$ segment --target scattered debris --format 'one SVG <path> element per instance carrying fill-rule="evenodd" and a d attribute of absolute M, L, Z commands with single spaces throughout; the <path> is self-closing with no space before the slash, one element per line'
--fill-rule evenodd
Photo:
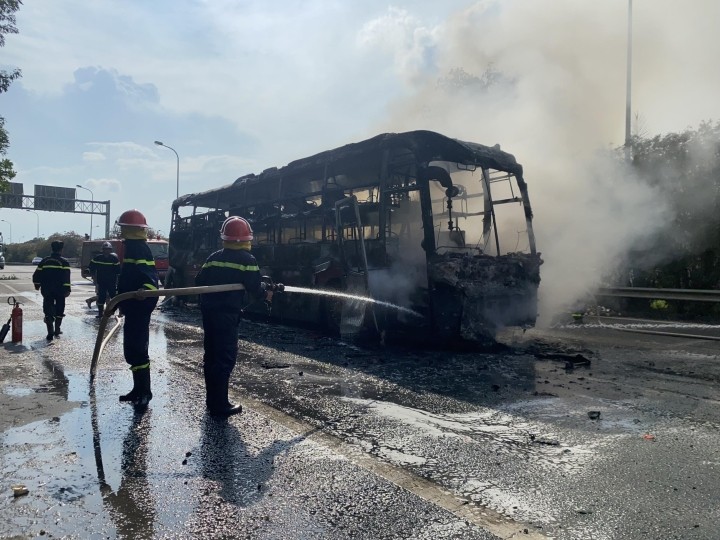
<path fill-rule="evenodd" d="M 588 411 L 588 415 L 589 419 L 593 420 L 597 420 L 600 419 L 601 413 L 600 411 Z"/>
<path fill-rule="evenodd" d="M 530 438 L 531 442 L 538 444 L 553 446 L 558 446 L 560 445 L 559 441 L 553 439 L 549 439 L 542 437 L 538 437 L 534 434 L 530 434 Z"/>
<path fill-rule="evenodd" d="M 591 511 L 581 508 L 576 508 L 575 511 L 578 514 L 582 514 L 584 515 L 593 513 Z"/>
<path fill-rule="evenodd" d="M 551 353 L 535 352 L 534 356 L 539 359 L 558 360 L 565 361 L 565 369 L 573 369 L 580 366 L 588 366 L 591 364 L 591 360 L 579 353 L 574 354 L 560 353 Z"/>
<path fill-rule="evenodd" d="M 655 441 L 656 439 L 656 437 L 654 435 L 650 434 L 644 434 L 643 437 L 643 439 L 650 441 Z"/>
<path fill-rule="evenodd" d="M 260 366 L 266 369 L 283 369 L 291 367 L 291 365 L 286 363 L 274 362 L 269 362 L 265 361 L 267 362 L 261 362 Z"/>
<path fill-rule="evenodd" d="M 12 486 L 13 494 L 14 497 L 18 497 L 26 495 L 30 492 L 24 484 L 17 484 Z"/>

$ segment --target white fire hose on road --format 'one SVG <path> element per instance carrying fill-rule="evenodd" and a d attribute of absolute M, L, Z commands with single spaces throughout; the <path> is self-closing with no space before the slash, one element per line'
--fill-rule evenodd
<path fill-rule="evenodd" d="M 122 325 L 123 319 L 121 316 L 116 316 L 117 323 L 110 331 L 107 336 L 104 336 L 106 327 L 109 320 L 119 303 L 125 300 L 141 300 L 147 298 L 166 296 L 185 296 L 209 293 L 244 290 L 246 288 L 241 284 L 227 284 L 223 285 L 204 286 L 169 289 L 147 290 L 143 289 L 120 294 L 113 297 L 106 305 L 99 326 L 90 369 L 90 379 L 91 385 L 94 381 L 99 358 L 110 339 L 117 330 Z"/>

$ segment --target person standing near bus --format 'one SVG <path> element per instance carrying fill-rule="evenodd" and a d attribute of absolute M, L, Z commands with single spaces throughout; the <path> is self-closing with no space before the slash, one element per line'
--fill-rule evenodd
<path fill-rule="evenodd" d="M 241 314 L 247 293 L 256 298 L 263 298 L 269 303 L 272 298 L 272 292 L 265 289 L 256 259 L 250 252 L 253 233 L 249 223 L 241 217 L 231 216 L 226 219 L 221 228 L 220 234 L 223 248 L 211 254 L 204 263 L 195 280 L 195 286 L 205 286 L 240 283 L 244 285 L 245 290 L 200 294 L 200 302 L 204 335 L 204 346 L 203 367 L 206 389 L 206 406 L 211 415 L 225 417 L 240 413 L 242 409 L 241 405 L 230 402 L 228 396 L 230 376 L 235 366 L 238 349 L 238 328 Z"/>
<path fill-rule="evenodd" d="M 150 375 L 149 338 L 149 328 L 151 315 L 159 300 L 156 298 L 128 299 L 118 303 L 118 308 L 125 319 L 123 330 L 123 346 L 124 358 L 129 365 L 133 376 L 133 389 L 128 393 L 119 397 L 120 402 L 130 402 L 139 407 L 145 407 L 152 398 Z M 118 219 L 124 244 L 124 255 L 118 278 L 118 294 L 140 290 L 158 290 L 158 277 L 153 256 L 147 244 L 147 223 L 143 214 L 134 208 L 123 213 Z"/>
<path fill-rule="evenodd" d="M 65 309 L 65 300 L 71 293 L 70 264 L 61 254 L 65 243 L 61 241 L 52 241 L 51 246 L 51 255 L 42 259 L 32 277 L 35 289 L 40 291 L 43 298 L 43 310 L 47 331 L 46 340 L 51 341 L 53 337 L 62 334 L 61 325 Z"/>
<path fill-rule="evenodd" d="M 113 248 L 111 242 L 104 242 L 102 246 L 102 251 L 91 260 L 88 267 L 97 286 L 97 295 L 96 299 L 98 311 L 97 317 L 102 317 L 106 300 L 110 300 L 116 293 L 118 276 L 120 272 L 120 262 L 118 256 L 113 252 Z"/>

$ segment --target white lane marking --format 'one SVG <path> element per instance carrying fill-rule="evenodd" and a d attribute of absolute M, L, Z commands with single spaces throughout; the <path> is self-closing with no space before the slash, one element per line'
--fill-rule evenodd
<path fill-rule="evenodd" d="M 42 298 L 37 299 L 40 293 L 36 291 L 27 291 L 23 292 L 18 290 L 6 283 L 2 283 L 2 287 L 3 286 L 10 290 L 12 294 L 7 295 L 10 296 L 22 296 L 26 299 L 38 305 L 42 306 Z"/>

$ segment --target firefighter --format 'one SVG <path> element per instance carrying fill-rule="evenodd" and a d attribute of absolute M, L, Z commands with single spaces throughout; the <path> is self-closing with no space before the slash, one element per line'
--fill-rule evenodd
<path fill-rule="evenodd" d="M 97 285 L 97 294 L 96 299 L 98 311 L 97 317 L 102 317 L 106 300 L 110 299 L 116 294 L 118 274 L 120 273 L 120 262 L 118 256 L 113 252 L 113 248 L 111 242 L 104 242 L 102 246 L 102 252 L 94 257 L 89 264 L 89 269 Z"/>
<path fill-rule="evenodd" d="M 250 252 L 253 233 L 249 223 L 241 217 L 231 216 L 225 220 L 220 231 L 223 248 L 211 254 L 203 265 L 195 280 L 196 286 L 204 286 L 239 283 L 245 286 L 246 290 L 204 294 L 200 295 L 200 302 L 204 335 L 204 348 L 203 367 L 206 389 L 206 405 L 210 414 L 216 416 L 229 416 L 240 413 L 242 409 L 241 405 L 231 403 L 228 398 L 229 379 L 236 363 L 238 348 L 238 327 L 246 293 L 257 299 L 263 298 L 270 303 L 273 291 L 265 289 L 256 259 Z"/>
<path fill-rule="evenodd" d="M 49 341 L 63 333 L 60 329 L 65 312 L 65 300 L 70 294 L 70 264 L 62 255 L 62 251 L 65 244 L 57 239 L 50 244 L 51 253 L 41 261 L 33 274 L 33 282 L 35 290 L 39 290 L 43 298 L 43 312 L 48 333 L 45 339 Z"/>
<path fill-rule="evenodd" d="M 129 364 L 133 377 L 133 389 L 128 393 L 119 397 L 120 402 L 130 402 L 139 407 L 145 407 L 152 398 L 150 379 L 149 338 L 149 327 L 151 315 L 158 301 L 158 298 L 127 299 L 119 303 L 118 307 L 125 320 L 123 330 L 123 349 L 125 360 Z M 118 294 L 134 291 L 141 289 L 156 290 L 159 284 L 154 258 L 147 244 L 147 223 L 143 214 L 134 208 L 125 212 L 118 218 L 118 223 L 124 243 L 124 258 L 120 268 L 117 290 Z"/>
<path fill-rule="evenodd" d="M 63 241 L 52 241 L 51 246 L 51 255 L 42 259 L 32 277 L 35 289 L 40 291 L 43 298 L 43 312 L 48 334 L 46 338 L 49 342 L 55 336 L 62 334 L 61 325 L 64 315 L 66 298 L 70 295 L 71 290 L 70 279 L 70 263 L 61 255 L 64 245 Z"/>

